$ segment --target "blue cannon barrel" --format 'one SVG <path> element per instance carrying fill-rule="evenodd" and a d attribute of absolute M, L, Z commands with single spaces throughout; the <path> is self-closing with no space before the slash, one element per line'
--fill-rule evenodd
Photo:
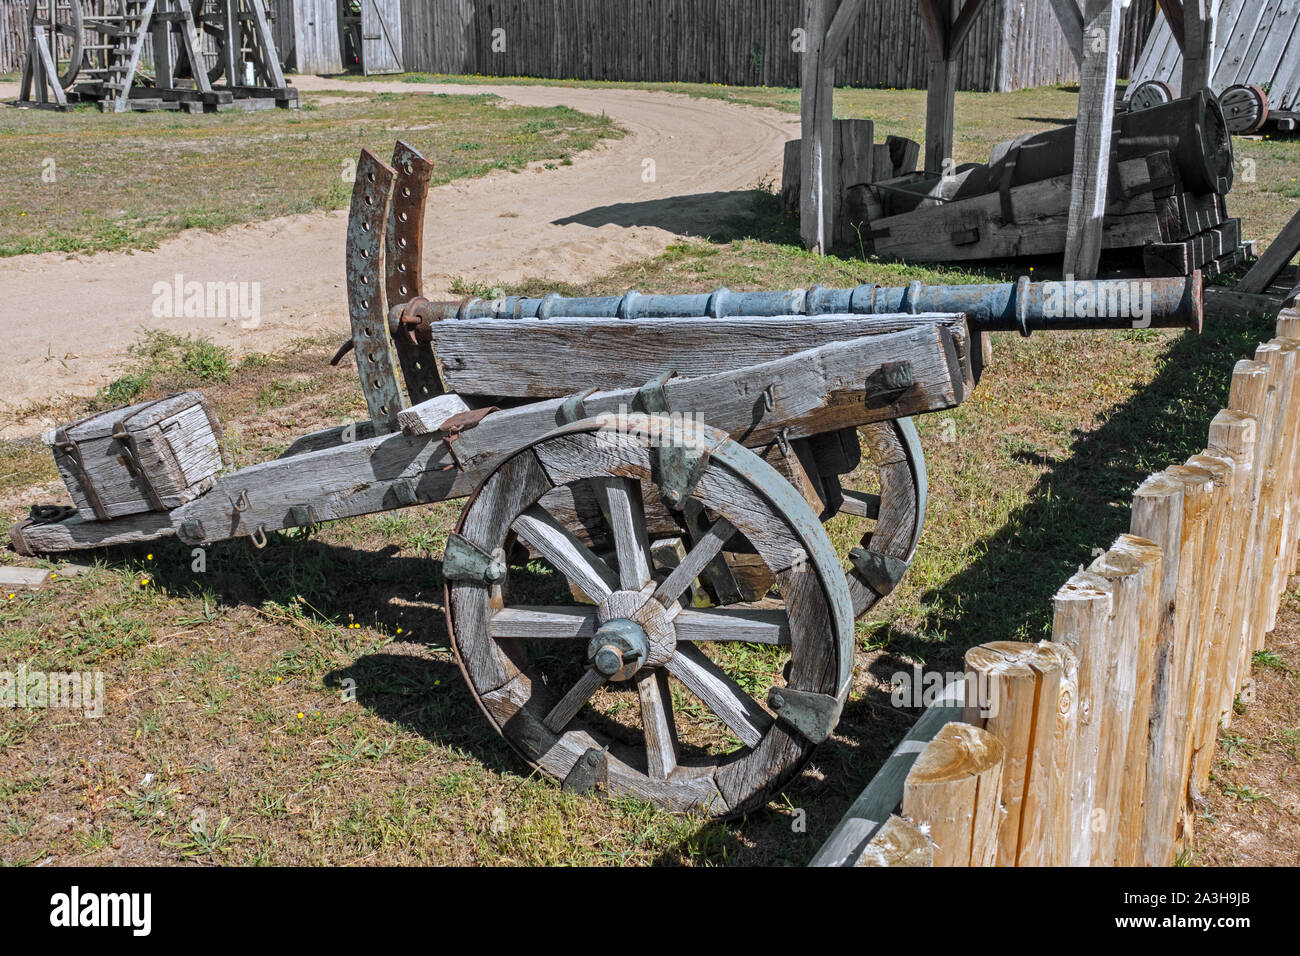
<path fill-rule="evenodd" d="M 1078 280 L 1031 282 L 1027 277 L 1001 284 L 880 286 L 872 284 L 842 289 L 820 287 L 782 291 L 734 292 L 725 288 L 700 294 L 650 295 L 633 290 L 619 296 L 569 298 L 553 294 L 540 298 L 506 297 L 490 301 L 472 298 L 456 303 L 435 303 L 422 300 L 394 307 L 391 318 L 395 334 L 405 322 L 418 336 L 420 326 L 435 321 L 475 319 L 619 318 L 632 319 L 843 314 L 886 314 L 934 312 L 964 312 L 973 331 L 1018 331 L 1025 336 L 1036 330 L 1152 328 L 1191 328 L 1199 332 L 1202 324 L 1202 291 L 1199 271 L 1188 277 Z"/>

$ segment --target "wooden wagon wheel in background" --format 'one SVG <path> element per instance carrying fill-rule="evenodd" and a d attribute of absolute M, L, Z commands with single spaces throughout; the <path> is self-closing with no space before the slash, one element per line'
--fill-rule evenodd
<path fill-rule="evenodd" d="M 557 430 L 517 452 L 497 467 L 466 506 L 444 561 L 448 623 L 455 652 L 473 694 L 494 727 L 535 767 L 575 789 L 633 795 L 665 808 L 726 818 L 762 804 L 796 773 L 838 719 L 852 667 L 853 629 L 850 599 L 838 559 L 813 510 L 773 468 L 714 428 L 660 416 L 632 415 L 591 418 Z M 753 606 L 702 609 L 683 607 L 679 599 L 712 558 L 743 540 L 773 573 L 781 594 Z M 654 573 L 641 493 L 646 486 L 681 504 L 698 501 L 710 524 L 672 573 Z M 612 562 L 596 555 L 541 503 L 552 488 L 590 482 L 603 502 L 616 550 Z M 549 577 L 558 604 L 535 604 L 538 576 L 506 565 L 516 539 L 541 556 L 561 577 Z M 573 603 L 568 584 L 590 597 L 592 604 Z"/>
<path fill-rule="evenodd" d="M 29 25 L 33 27 L 39 26 L 45 28 L 47 40 L 61 87 L 66 90 L 72 86 L 81 68 L 84 55 L 84 37 L 83 14 L 80 0 L 32 0 L 28 12 Z"/>
<path fill-rule="evenodd" d="M 1269 114 L 1268 97 L 1261 88 L 1255 85 L 1237 84 L 1225 88 L 1218 98 L 1229 131 L 1238 134 L 1246 134 L 1255 132 L 1262 128 L 1267 121 Z"/>
<path fill-rule="evenodd" d="M 1173 89 L 1167 82 L 1156 80 L 1148 80 L 1138 85 L 1129 96 L 1128 105 L 1131 112 L 1150 108 L 1171 102 L 1176 98 Z"/>

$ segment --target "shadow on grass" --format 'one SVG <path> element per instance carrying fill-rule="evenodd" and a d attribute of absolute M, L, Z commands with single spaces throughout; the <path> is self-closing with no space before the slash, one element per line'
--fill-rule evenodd
<path fill-rule="evenodd" d="M 1226 405 L 1234 362 L 1253 356 L 1255 345 L 1272 337 L 1274 319 L 1259 317 L 1212 324 L 1201 336 L 1183 335 L 1170 344 L 1162 370 L 1146 388 L 1116 409 L 1097 430 L 1077 433 L 1067 455 L 1046 462 L 1049 468 L 1029 494 L 1029 503 L 980 546 L 980 557 L 920 599 L 941 609 L 910 630 L 881 628 L 872 637 L 885 651 L 870 665 L 874 677 L 886 687 L 894 673 L 910 669 L 908 658 L 925 659 L 929 671 L 961 671 L 966 650 L 981 643 L 1018 636 L 1050 638 L 1051 598 L 1072 573 L 1129 528 L 1131 493 L 1146 477 L 1205 449 L 1211 418 Z M 919 710 L 896 708 L 882 689 L 849 701 L 837 730 L 838 740 L 819 749 L 814 762 L 817 773 L 806 773 L 785 791 L 792 805 L 806 809 L 809 840 L 791 832 L 789 819 L 765 809 L 740 825 L 748 840 L 788 846 L 792 863 L 806 863 L 917 718 Z"/>

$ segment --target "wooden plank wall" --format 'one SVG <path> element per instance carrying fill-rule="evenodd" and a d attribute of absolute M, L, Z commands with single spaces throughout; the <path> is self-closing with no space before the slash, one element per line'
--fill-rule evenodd
<path fill-rule="evenodd" d="M 791 48 L 791 32 L 798 26 L 801 4 L 785 0 L 417 0 L 403 0 L 406 68 L 426 72 L 661 82 L 673 81 L 798 87 L 798 56 Z M 1078 74 L 1047 0 L 992 0 L 974 26 L 959 62 L 958 86 L 969 90 L 1003 90 L 1077 80 Z M 927 64 L 923 28 L 915 0 L 871 0 L 855 26 L 836 70 L 838 86 L 918 88 L 925 85 Z M 1126 13 L 1123 49 L 1139 50 L 1153 14 L 1155 0 L 1135 0 Z M 504 30 L 505 51 L 493 51 L 493 30 Z M 1126 75 L 1135 54 L 1121 60 L 1121 76 Z"/>
<path fill-rule="evenodd" d="M 797 58 L 788 41 L 799 17 L 800 4 L 792 0 L 479 0 L 401 0 L 405 69 L 428 72 L 656 81 L 690 81 L 796 87 L 799 82 Z M 1002 90 L 1078 79 L 1046 0 L 990 0 L 967 42 L 957 81 L 961 89 Z M 870 0 L 836 70 L 839 86 L 917 88 L 925 82 L 925 42 L 915 0 Z M 296 50 L 295 22 L 331 17 L 335 0 L 270 0 L 276 14 L 272 28 L 282 57 L 301 72 L 332 72 L 340 68 L 334 44 L 310 43 Z M 23 23 L 26 0 L 0 0 L 0 72 L 20 71 L 25 44 Z M 1121 37 L 1120 77 L 1128 75 L 1151 27 L 1156 0 L 1134 0 L 1126 12 Z M 491 52 L 491 30 L 498 25 L 507 30 L 507 52 Z"/>

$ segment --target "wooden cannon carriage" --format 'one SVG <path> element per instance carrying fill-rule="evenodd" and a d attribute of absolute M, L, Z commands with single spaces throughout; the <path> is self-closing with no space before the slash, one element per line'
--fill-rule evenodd
<path fill-rule="evenodd" d="M 76 507 L 40 507 L 10 531 L 20 553 L 54 553 L 173 537 L 194 546 L 245 536 L 261 547 L 271 531 L 457 498 L 467 500 L 443 560 L 448 628 L 465 679 L 488 720 L 534 766 L 572 788 L 634 795 L 667 808 L 731 817 L 763 803 L 791 778 L 833 729 L 850 688 L 855 620 L 894 588 L 915 553 L 927 502 L 924 459 L 910 416 L 953 408 L 974 388 L 981 367 L 978 336 L 991 329 L 1132 326 L 1132 316 L 1054 308 L 1052 283 L 743 293 L 431 303 L 419 296 L 424 200 L 432 168 L 415 150 L 399 142 L 391 166 L 363 152 L 352 201 L 346 264 L 352 336 L 335 360 L 354 351 L 371 419 L 304 436 L 279 458 L 235 471 L 225 470 L 219 425 L 196 392 L 98 415 L 48 435 Z M 1143 325 L 1200 327 L 1199 278 L 1153 280 Z M 821 523 L 842 511 L 873 523 L 858 545 L 839 556 Z M 569 590 L 559 604 L 529 603 L 538 558 L 565 578 Z M 764 676 L 738 670 L 728 643 L 760 649 Z M 864 450 L 875 476 L 870 490 L 842 489 L 839 479 L 857 471 Z M 676 726 L 688 719 L 712 729 L 685 742 Z M 1096 299 L 1105 284 L 1084 284 Z"/>

